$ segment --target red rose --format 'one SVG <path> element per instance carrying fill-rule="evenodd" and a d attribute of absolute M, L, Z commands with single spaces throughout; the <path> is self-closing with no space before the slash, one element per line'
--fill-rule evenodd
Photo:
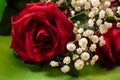
<path fill-rule="evenodd" d="M 49 61 L 51 59 L 55 56 L 61 54 L 63 54 L 65 50 L 66 43 L 70 42 L 68 41 L 73 41 L 75 38 L 73 32 L 72 33 L 73 28 L 73 24 L 67 18 L 59 9 L 57 5 L 54 3 L 39 3 L 41 2 L 37 3 L 27 4 L 25 9 L 17 16 L 13 16 L 12 19 L 12 42 L 11 46 L 19 55 L 26 63 L 40 63 L 45 61 Z"/>
<path fill-rule="evenodd" d="M 116 27 L 116 23 L 114 23 L 112 28 L 107 31 L 108 32 L 103 35 L 106 42 L 106 43 L 107 44 L 102 47 L 100 47 L 98 46 L 96 53 L 98 54 L 99 58 L 99 63 L 109 68 L 109 69 L 113 68 L 116 64 L 120 63 L 120 28 L 118 28 Z"/>

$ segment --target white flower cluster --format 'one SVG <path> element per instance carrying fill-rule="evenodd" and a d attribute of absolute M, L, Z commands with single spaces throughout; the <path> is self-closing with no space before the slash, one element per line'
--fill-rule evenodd
<path fill-rule="evenodd" d="M 105 16 L 105 15 L 109 16 L 113 16 L 114 18 L 114 14 L 115 14 L 111 8 L 109 8 L 111 4 L 111 1 L 109 0 L 89 0 L 92 6 L 90 9 L 89 13 L 88 11 L 88 16 L 89 18 L 88 23 L 89 27 L 92 27 L 96 25 L 96 27 L 100 30 L 98 31 L 102 34 L 106 33 L 108 29 L 112 27 L 112 23 L 104 22 Z M 97 20 L 96 18 L 97 14 L 99 16 Z M 120 10 L 119 8 L 117 12 L 118 12 L 119 14 Z"/>
<path fill-rule="evenodd" d="M 89 29 L 85 30 L 84 28 L 78 28 L 78 26 L 80 23 L 80 21 L 76 21 L 78 22 L 74 23 L 75 27 L 74 32 L 76 34 L 76 38 L 75 42 L 69 42 L 66 46 L 67 50 L 71 52 L 72 52 L 72 57 L 67 56 L 63 59 L 63 63 L 64 65 L 61 69 L 62 72 L 65 73 L 69 72 L 70 68 L 69 64 L 74 61 L 74 67 L 76 70 L 80 70 L 83 69 L 84 66 L 89 64 L 94 65 L 97 60 L 98 60 L 98 56 L 93 54 L 94 53 L 95 53 L 97 46 L 96 44 L 99 42 L 100 46 L 104 45 L 105 43 L 104 39 L 103 39 L 101 36 L 99 40 L 99 37 L 96 35 L 95 35 L 94 31 Z M 95 56 L 90 55 L 92 54 Z M 68 67 L 65 67 L 66 66 Z"/>
<path fill-rule="evenodd" d="M 75 12 L 76 11 L 86 10 L 88 14 L 87 14 L 89 19 L 88 20 L 88 26 L 91 27 L 95 26 L 96 24 L 96 26 L 99 30 L 101 34 L 102 34 L 106 33 L 108 29 L 112 27 L 112 24 L 111 23 L 107 24 L 106 25 L 106 21 L 105 23 L 104 21 L 106 14 L 108 16 L 112 16 L 113 18 L 115 14 L 114 10 L 115 12 L 116 10 L 112 9 L 114 8 L 109 8 L 111 4 L 111 2 L 114 0 L 72 0 L 71 3 L 71 4 L 73 7 L 74 9 L 75 7 L 75 11 L 73 10 L 71 13 L 72 13 L 72 17 L 73 16 L 75 15 Z M 120 6 L 118 7 L 117 7 L 117 12 L 120 16 Z M 100 16 L 97 18 L 96 20 L 96 16 Z M 109 26 L 109 28 L 105 28 L 108 27 Z M 74 13 L 74 15 L 73 14 Z"/>
<path fill-rule="evenodd" d="M 89 1 L 85 0 L 72 0 L 71 3 L 71 4 L 75 9 L 75 11 L 81 11 L 83 9 L 87 10 L 90 9 L 91 5 Z"/>
<path fill-rule="evenodd" d="M 106 33 L 108 29 L 112 27 L 112 23 L 106 21 L 106 16 L 109 17 L 115 17 L 115 14 L 118 13 L 116 14 L 120 15 L 120 6 L 116 8 L 110 8 L 112 0 L 71 0 L 71 4 L 73 8 L 69 9 L 71 10 L 71 14 L 70 18 L 75 16 L 76 18 L 76 13 L 79 13 L 81 11 L 86 11 L 85 15 L 87 15 L 88 21 L 84 24 L 80 24 L 83 22 L 77 21 L 75 20 L 73 32 L 74 32 L 76 36 L 76 40 L 72 42 L 70 42 L 66 44 L 66 48 L 69 52 L 69 55 L 66 55 L 59 60 L 54 61 L 56 60 L 51 61 L 50 64 L 52 67 L 56 67 L 60 66 L 61 67 L 60 70 L 64 73 L 66 73 L 70 71 L 71 69 L 71 63 L 75 65 L 72 66 L 77 70 L 82 70 L 85 65 L 94 65 L 95 63 L 98 59 L 99 58 L 98 55 L 95 54 L 97 48 L 97 44 L 102 47 L 103 46 L 106 44 L 105 40 L 103 36 L 98 37 L 95 32 L 95 31 L 92 30 L 93 28 L 99 32 L 99 33 L 104 34 Z M 117 26 L 118 27 L 120 27 L 120 23 L 118 21 Z M 65 0 L 58 0 L 62 2 L 59 3 L 61 3 Z M 113 11 L 116 11 L 116 13 L 115 12 Z M 86 26 L 87 24 L 87 28 Z"/>

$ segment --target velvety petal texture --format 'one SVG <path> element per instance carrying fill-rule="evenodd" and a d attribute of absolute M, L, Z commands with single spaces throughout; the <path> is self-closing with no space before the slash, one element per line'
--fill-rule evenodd
<path fill-rule="evenodd" d="M 38 64 L 43 62 L 51 60 L 54 56 L 65 53 L 65 47 L 67 43 L 74 40 L 75 38 L 75 36 L 73 32 L 73 25 L 71 21 L 59 10 L 58 6 L 54 3 L 48 2 L 49 3 L 44 3 L 38 2 L 40 3 L 35 3 L 27 4 L 25 9 L 24 10 L 20 12 L 18 16 L 13 16 L 12 19 L 12 41 L 11 48 L 13 48 L 23 60 L 27 63 L 38 63 Z"/>
<path fill-rule="evenodd" d="M 103 35 L 106 42 L 106 43 L 107 44 L 102 47 L 99 47 L 99 45 L 96 52 L 99 56 L 99 60 L 100 64 L 101 64 L 109 68 L 109 69 L 113 68 L 116 64 L 120 64 L 120 28 L 118 28 L 116 27 L 116 23 L 117 22 L 113 23 L 113 27 L 107 31 L 108 32 Z"/>

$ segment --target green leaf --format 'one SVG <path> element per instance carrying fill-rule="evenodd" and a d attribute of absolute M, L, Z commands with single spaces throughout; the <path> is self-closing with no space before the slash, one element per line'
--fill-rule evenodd
<path fill-rule="evenodd" d="M 39 2 L 39 0 L 6 0 L 7 6 L 4 11 L 2 17 L 2 19 L 0 23 L 0 35 L 10 35 L 11 31 L 11 17 L 15 15 L 19 15 L 17 14 L 23 9 L 24 9 L 26 3 L 35 2 Z"/>

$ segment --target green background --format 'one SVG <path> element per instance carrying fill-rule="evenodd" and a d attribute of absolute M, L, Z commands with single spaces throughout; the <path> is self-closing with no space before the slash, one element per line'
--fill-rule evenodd
<path fill-rule="evenodd" d="M 61 73 L 58 69 L 54 69 L 46 66 L 47 67 L 39 67 L 34 65 L 30 65 L 24 64 L 24 62 L 14 56 L 13 51 L 14 50 L 10 49 L 11 40 L 11 36 L 0 36 L 0 80 L 120 80 L 120 67 L 117 67 L 112 70 L 109 71 L 104 68 L 102 68 L 97 65 L 93 66 L 89 66 L 85 67 L 82 71 L 81 70 L 78 78 L 76 78 L 72 77 L 66 74 Z M 0 0 L 0 19 L 1 19 L 4 8 L 5 8 L 6 4 L 4 0 Z"/>

